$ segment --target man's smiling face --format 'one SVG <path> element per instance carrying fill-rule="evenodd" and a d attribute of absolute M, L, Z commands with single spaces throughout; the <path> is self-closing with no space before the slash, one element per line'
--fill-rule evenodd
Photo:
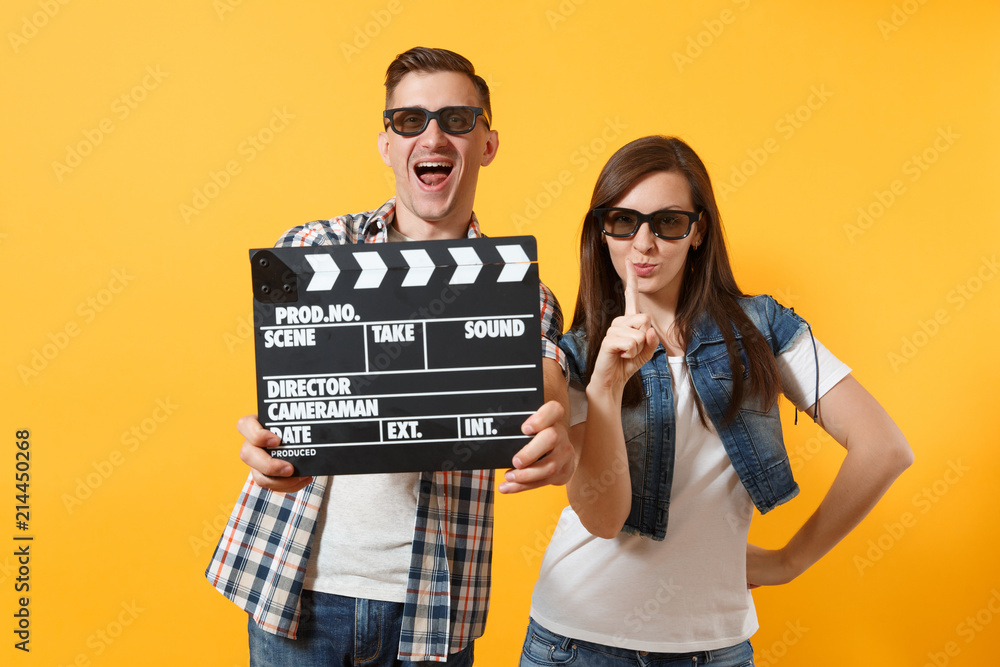
<path fill-rule="evenodd" d="M 442 131 L 437 120 L 432 120 L 421 134 L 411 137 L 401 136 L 389 129 L 379 134 L 378 145 L 381 157 L 394 171 L 396 194 L 396 225 L 399 232 L 411 238 L 424 239 L 462 237 L 470 221 L 480 167 L 488 165 L 495 156 L 498 145 L 497 133 L 487 128 L 485 117 L 479 117 L 473 130 L 465 134 L 451 135 Z M 457 72 L 410 72 L 402 78 L 392 94 L 390 108 L 417 107 L 433 111 L 450 106 L 483 106 L 474 85 L 467 75 Z"/>

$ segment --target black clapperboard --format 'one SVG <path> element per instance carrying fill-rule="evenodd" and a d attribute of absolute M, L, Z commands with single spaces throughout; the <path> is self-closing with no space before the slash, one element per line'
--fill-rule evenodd
<path fill-rule="evenodd" d="M 511 467 L 512 456 L 530 439 L 519 431 L 524 420 L 543 404 L 537 252 L 534 236 L 251 250 L 259 422 L 282 437 L 282 446 L 268 451 L 293 464 L 297 476 Z"/>

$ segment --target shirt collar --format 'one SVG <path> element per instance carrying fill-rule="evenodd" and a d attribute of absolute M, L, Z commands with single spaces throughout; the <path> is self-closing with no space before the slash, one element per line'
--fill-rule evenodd
<path fill-rule="evenodd" d="M 361 231 L 366 238 L 382 233 L 387 234 L 387 228 L 394 223 L 395 217 L 395 196 L 388 200 L 371 214 Z M 466 235 L 467 238 L 478 238 L 483 236 L 478 220 L 473 211 Z"/>

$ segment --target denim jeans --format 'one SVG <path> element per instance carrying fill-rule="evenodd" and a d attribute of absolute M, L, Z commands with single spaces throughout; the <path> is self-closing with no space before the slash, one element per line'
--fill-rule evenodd
<path fill-rule="evenodd" d="M 549 667 L 565 665 L 580 667 L 689 667 L 707 665 L 714 667 L 754 667 L 753 650 L 749 641 L 728 648 L 688 653 L 661 653 L 623 649 L 569 638 L 549 631 L 531 618 L 521 656 L 520 667 Z"/>
<path fill-rule="evenodd" d="M 301 599 L 301 616 L 296 640 L 292 640 L 265 632 L 250 619 L 248 625 L 251 667 L 329 667 L 407 667 L 447 665 L 454 667 L 473 667 L 473 648 L 471 644 L 459 653 L 451 655 L 446 663 L 399 661 L 397 657 L 402 619 L 403 604 L 346 597 L 304 590 Z"/>

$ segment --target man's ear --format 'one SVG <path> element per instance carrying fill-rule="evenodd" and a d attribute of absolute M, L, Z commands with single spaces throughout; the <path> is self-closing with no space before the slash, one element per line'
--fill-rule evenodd
<path fill-rule="evenodd" d="M 495 159 L 499 144 L 498 132 L 494 130 L 490 130 L 488 136 L 484 149 L 481 162 L 481 166 L 486 167 Z"/>
<path fill-rule="evenodd" d="M 386 165 L 392 167 L 389 152 L 389 137 L 387 132 L 383 131 L 378 134 L 377 144 L 379 153 Z"/>

